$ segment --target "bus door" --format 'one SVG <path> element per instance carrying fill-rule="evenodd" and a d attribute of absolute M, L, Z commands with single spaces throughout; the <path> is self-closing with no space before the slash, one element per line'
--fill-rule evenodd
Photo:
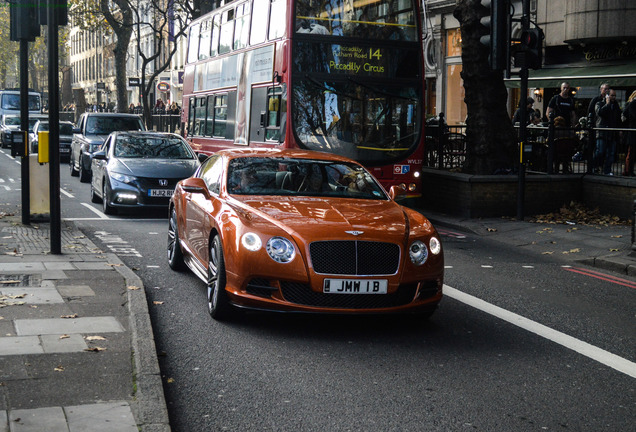
<path fill-rule="evenodd" d="M 250 136 L 250 141 L 265 142 L 275 144 L 279 144 L 284 141 L 286 126 L 287 103 L 286 94 L 286 84 L 278 86 L 273 86 L 253 88 L 252 95 L 251 125 Z"/>

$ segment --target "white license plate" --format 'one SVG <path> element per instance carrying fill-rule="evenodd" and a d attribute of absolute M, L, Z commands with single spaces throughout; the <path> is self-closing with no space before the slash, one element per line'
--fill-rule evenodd
<path fill-rule="evenodd" d="M 60 148 L 60 153 L 70 153 L 70 148 Z"/>
<path fill-rule="evenodd" d="M 386 294 L 388 282 L 383 279 L 364 279 L 360 280 L 356 279 L 325 279 L 323 285 L 323 293 L 336 294 Z"/>
<path fill-rule="evenodd" d="M 149 192 L 149 196 L 154 197 L 171 197 L 173 194 L 173 190 L 167 189 L 150 189 Z"/>

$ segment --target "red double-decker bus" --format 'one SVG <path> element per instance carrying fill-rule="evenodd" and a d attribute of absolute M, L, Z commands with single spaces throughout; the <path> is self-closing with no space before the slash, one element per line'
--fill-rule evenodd
<path fill-rule="evenodd" d="M 344 155 L 363 163 L 386 187 L 403 184 L 411 197 L 421 196 L 420 168 L 422 164 L 424 140 L 423 54 L 420 24 L 420 3 L 415 0 L 233 0 L 191 22 L 183 88 L 183 110 L 184 134 L 196 152 L 210 154 L 220 149 L 239 146 L 300 148 Z"/>

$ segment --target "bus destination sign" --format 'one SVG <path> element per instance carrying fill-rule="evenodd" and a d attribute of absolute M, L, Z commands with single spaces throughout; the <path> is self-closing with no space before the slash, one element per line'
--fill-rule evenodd
<path fill-rule="evenodd" d="M 380 48 L 351 46 L 343 46 L 341 45 L 333 48 L 333 60 L 329 61 L 329 69 L 336 73 L 343 73 L 356 75 L 375 76 L 384 76 L 388 73 L 387 66 L 388 59 L 384 52 L 385 50 Z"/>

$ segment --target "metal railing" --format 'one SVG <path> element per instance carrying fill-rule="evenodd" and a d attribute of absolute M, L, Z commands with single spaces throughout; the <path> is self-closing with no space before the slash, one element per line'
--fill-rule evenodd
<path fill-rule="evenodd" d="M 590 122 L 571 128 L 555 127 L 553 120 L 540 126 L 527 126 L 527 145 L 525 154 L 528 171 L 551 174 L 590 173 L 604 174 L 604 155 L 594 154 L 597 147 L 597 137 L 610 134 L 615 141 L 614 159 L 611 164 L 609 172 L 615 176 L 630 175 L 628 164 L 628 155 L 631 160 L 636 159 L 636 148 L 632 148 L 630 153 L 629 136 L 636 133 L 636 129 L 624 128 L 600 128 L 588 127 Z M 426 127 L 426 155 L 424 165 L 432 168 L 451 170 L 463 167 L 467 152 L 466 125 L 447 125 L 441 113 L 438 118 L 428 119 Z"/>

